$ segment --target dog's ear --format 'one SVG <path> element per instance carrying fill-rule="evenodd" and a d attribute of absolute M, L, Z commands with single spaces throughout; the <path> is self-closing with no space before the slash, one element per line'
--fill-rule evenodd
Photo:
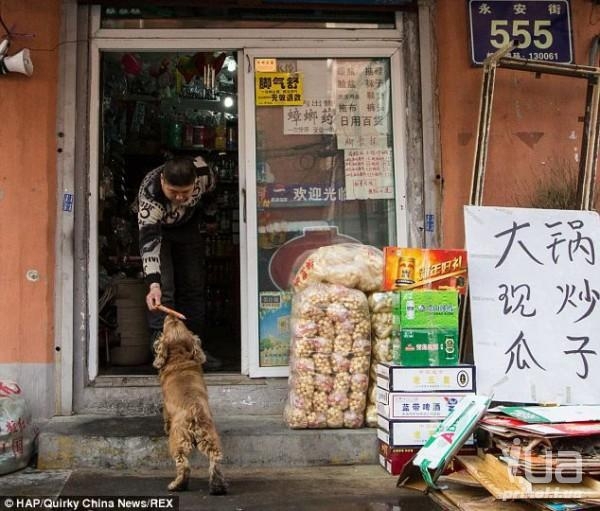
<path fill-rule="evenodd" d="M 156 369 L 160 369 L 165 365 L 168 355 L 168 349 L 166 343 L 163 342 L 163 334 L 155 342 L 153 347 L 155 353 L 155 357 L 153 365 Z"/>
<path fill-rule="evenodd" d="M 195 361 L 201 365 L 206 362 L 206 357 L 201 347 L 201 341 L 198 336 L 193 336 L 192 351 L 192 357 Z"/>

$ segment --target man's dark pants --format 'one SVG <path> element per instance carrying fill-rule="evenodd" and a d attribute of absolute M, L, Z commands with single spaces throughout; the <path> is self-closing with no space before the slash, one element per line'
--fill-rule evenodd
<path fill-rule="evenodd" d="M 161 282 L 162 304 L 172 308 L 186 316 L 186 326 L 202 339 L 205 319 L 205 246 L 204 235 L 200 232 L 197 220 L 193 218 L 188 222 L 181 226 L 170 228 L 163 226 L 160 258 L 161 262 Z M 149 325 L 152 330 L 162 330 L 164 314 L 151 312 Z"/>

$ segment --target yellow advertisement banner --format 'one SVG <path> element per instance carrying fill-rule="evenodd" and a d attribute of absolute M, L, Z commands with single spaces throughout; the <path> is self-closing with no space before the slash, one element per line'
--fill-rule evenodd
<path fill-rule="evenodd" d="M 274 72 L 262 73 L 258 72 L 255 75 L 256 106 L 295 106 L 304 104 L 303 89 L 303 73 Z"/>

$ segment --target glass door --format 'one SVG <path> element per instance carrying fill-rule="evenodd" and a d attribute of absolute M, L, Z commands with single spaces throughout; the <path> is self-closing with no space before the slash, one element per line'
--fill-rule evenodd
<path fill-rule="evenodd" d="M 334 243 L 362 243 L 378 247 L 406 242 L 403 128 L 402 124 L 403 98 L 399 51 L 392 49 L 360 51 L 347 49 L 338 51 L 309 49 L 305 51 L 247 51 L 245 85 L 247 129 L 247 171 L 249 376 L 286 376 L 289 350 L 292 278 L 311 250 Z"/>

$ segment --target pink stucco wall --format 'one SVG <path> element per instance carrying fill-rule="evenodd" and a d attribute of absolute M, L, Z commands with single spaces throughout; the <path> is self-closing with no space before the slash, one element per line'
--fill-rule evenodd
<path fill-rule="evenodd" d="M 11 43 L 9 55 L 24 47 L 30 47 L 35 71 L 31 77 L 16 73 L 0 76 L 0 104 L 1 112 L 0 131 L 0 287 L 3 293 L 0 302 L 0 363 L 48 362 L 52 360 L 53 329 L 55 248 L 56 200 L 56 101 L 58 72 L 59 0 L 0 1 L 0 12 L 5 23 L 17 32 L 35 34 L 31 39 L 18 38 Z M 26 273 L 31 270 L 37 272 L 39 280 L 29 280 Z"/>
<path fill-rule="evenodd" d="M 579 161 L 586 88 L 585 80 L 545 75 L 538 79 L 531 73 L 499 69 L 497 73 L 485 185 L 484 205 L 529 206 L 540 180 L 548 181 L 556 173 L 564 173 L 566 168 L 576 169 Z M 441 170 L 444 181 L 442 213 L 443 246 L 454 247 L 464 245 L 463 206 L 468 202 L 475 148 L 482 74 L 482 68 L 471 66 L 470 57 L 467 2 L 455 0 L 436 1 L 436 34 L 437 38 L 441 144 Z M 588 65 L 588 54 L 593 37 L 600 32 L 600 5 L 595 6 L 590 0 L 571 0 L 575 64 Z"/>

